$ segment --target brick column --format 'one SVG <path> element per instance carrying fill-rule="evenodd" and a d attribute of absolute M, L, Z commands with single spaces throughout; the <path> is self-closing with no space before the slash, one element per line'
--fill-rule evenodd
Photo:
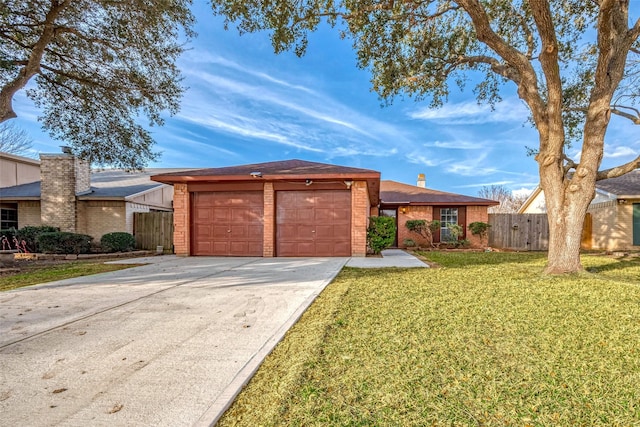
<path fill-rule="evenodd" d="M 264 182 L 264 212 L 263 219 L 264 217 L 263 232 L 263 257 L 271 257 L 275 256 L 275 194 L 272 182 Z"/>
<path fill-rule="evenodd" d="M 78 232 L 77 215 L 77 204 L 76 195 L 90 192 L 90 164 L 86 161 L 78 159 L 69 154 L 60 153 L 60 154 L 40 154 L 41 184 L 41 224 L 59 227 L 61 231 Z"/>
<path fill-rule="evenodd" d="M 351 248 L 352 256 L 365 257 L 367 248 L 366 237 L 370 208 L 369 199 L 366 181 L 354 181 L 351 187 Z"/>
<path fill-rule="evenodd" d="M 181 183 L 176 183 L 174 186 L 174 197 L 173 201 L 174 211 L 174 251 L 177 256 L 190 256 L 190 229 L 189 225 L 190 211 L 190 196 L 187 188 L 187 184 Z"/>

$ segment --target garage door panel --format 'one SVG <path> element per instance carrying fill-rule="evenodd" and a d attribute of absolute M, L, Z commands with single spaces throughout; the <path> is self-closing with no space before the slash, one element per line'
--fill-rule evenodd
<path fill-rule="evenodd" d="M 239 191 L 237 192 L 200 192 L 194 194 L 193 203 L 193 246 L 194 255 L 237 256 L 262 256 L 263 244 L 263 193 L 259 191 Z"/>
<path fill-rule="evenodd" d="M 351 193 L 347 191 L 323 190 L 309 190 L 305 191 L 279 191 L 276 195 L 276 252 L 278 256 L 349 256 L 351 244 Z"/>

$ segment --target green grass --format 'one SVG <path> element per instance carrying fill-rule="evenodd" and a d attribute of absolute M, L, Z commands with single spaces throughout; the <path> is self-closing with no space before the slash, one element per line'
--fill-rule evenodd
<path fill-rule="evenodd" d="M 105 264 L 104 261 L 80 261 L 42 266 L 35 266 L 28 268 L 29 271 L 22 272 L 17 274 L 0 277 L 0 291 L 6 291 L 37 284 L 100 273 L 120 270 L 137 266 L 136 264 Z"/>
<path fill-rule="evenodd" d="M 432 252 L 424 255 L 441 268 L 372 270 L 345 269 L 326 289 L 273 352 L 218 425 L 269 426 L 273 425 L 416 426 L 428 425 L 533 426 L 581 425 L 622 426 L 640 425 L 640 261 L 593 256 L 582 257 L 587 272 L 566 277 L 552 277 L 541 274 L 546 260 L 541 254 Z"/>

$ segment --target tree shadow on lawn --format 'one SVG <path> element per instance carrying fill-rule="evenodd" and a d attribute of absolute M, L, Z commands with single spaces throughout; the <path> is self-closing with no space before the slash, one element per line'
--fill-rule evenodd
<path fill-rule="evenodd" d="M 435 263 L 437 266 L 449 268 L 462 268 L 474 266 L 482 266 L 506 264 L 525 264 L 539 265 L 547 260 L 547 252 L 492 252 L 438 251 L 421 251 L 416 253 L 425 259 L 430 263 Z"/>
<path fill-rule="evenodd" d="M 631 269 L 632 268 L 637 269 L 636 273 L 631 272 L 623 276 L 624 278 L 637 280 L 640 279 L 640 257 L 614 257 L 607 255 L 583 255 L 582 262 L 586 272 L 597 274 Z"/>

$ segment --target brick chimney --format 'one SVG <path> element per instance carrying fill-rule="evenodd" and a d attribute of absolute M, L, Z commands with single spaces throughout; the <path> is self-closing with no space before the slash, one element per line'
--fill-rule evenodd
<path fill-rule="evenodd" d="M 422 188 L 426 188 L 426 181 L 425 174 L 421 173 L 419 174 L 418 175 L 417 182 L 417 186 Z"/>
<path fill-rule="evenodd" d="M 41 188 L 41 224 L 59 227 L 61 231 L 77 232 L 77 196 L 90 192 L 90 163 L 75 157 L 63 149 L 64 153 L 48 154 L 40 154 Z"/>

